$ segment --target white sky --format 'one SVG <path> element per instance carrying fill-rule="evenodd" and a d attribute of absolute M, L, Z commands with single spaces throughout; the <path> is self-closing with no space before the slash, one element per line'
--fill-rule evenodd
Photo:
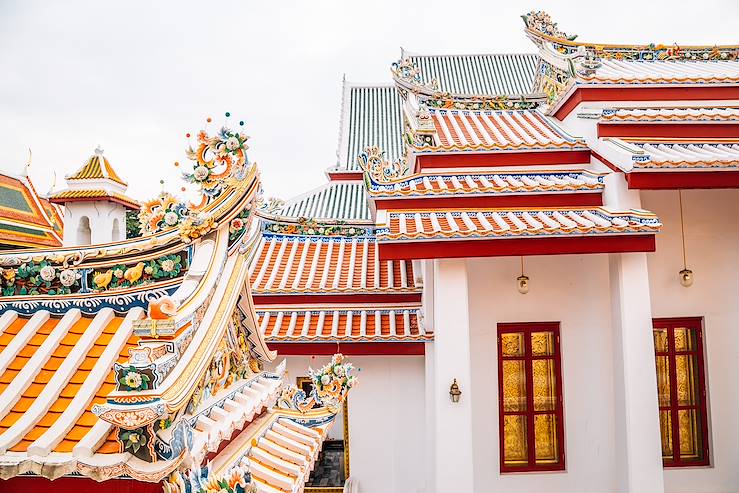
<path fill-rule="evenodd" d="M 587 41 L 633 43 L 738 44 L 739 2 L 735 0 L 706 0 L 695 2 L 653 0 L 500 2 L 491 0 L 477 2 L 456 0 L 411 2 L 381 0 L 351 1 L 137 1 L 41 2 L 0 0 L 0 148 L 4 149 L 0 169 L 16 173 L 23 168 L 29 146 L 34 153 L 30 174 L 40 193 L 47 192 L 56 171 L 58 188 L 64 187 L 63 176 L 79 167 L 99 143 L 120 175 L 129 182 L 129 195 L 143 200 L 159 192 L 161 178 L 169 190 L 177 192 L 182 184 L 173 161 L 185 162 L 186 132 L 197 132 L 210 115 L 219 126 L 226 111 L 231 111 L 233 123 L 245 119 L 251 147 L 250 157 L 260 165 L 266 196 L 291 197 L 326 182 L 322 171 L 335 163 L 339 121 L 341 74 L 356 82 L 390 82 L 389 65 L 399 57 L 399 46 L 423 54 L 534 52 L 532 43 L 524 36 L 521 14 L 533 9 L 545 9 L 563 30 Z"/>

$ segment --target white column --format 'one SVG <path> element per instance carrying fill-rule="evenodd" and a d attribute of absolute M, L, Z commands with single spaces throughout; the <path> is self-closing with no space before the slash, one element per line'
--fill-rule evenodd
<path fill-rule="evenodd" d="M 609 259 L 613 334 L 614 338 L 614 386 L 616 409 L 615 437 L 616 449 L 616 476 L 621 481 L 617 491 L 628 493 L 663 493 L 664 487 L 654 350 L 652 331 L 652 319 L 646 253 L 627 253 L 623 254 L 611 254 Z"/>
<path fill-rule="evenodd" d="M 425 487 L 424 491 L 435 492 L 435 476 L 436 472 L 435 461 L 435 401 L 436 387 L 434 357 L 434 352 L 435 344 L 428 341 L 425 345 L 425 392 L 424 396 L 425 412 L 425 434 L 424 441 Z"/>
<path fill-rule="evenodd" d="M 470 340 L 467 267 L 465 259 L 434 260 L 433 306 L 435 334 L 433 364 L 434 402 L 433 431 L 435 435 L 435 458 L 434 471 L 436 492 L 473 492 L 472 405 L 470 354 Z M 462 392 L 459 402 L 454 404 L 450 398 L 449 389 L 455 377 Z"/>

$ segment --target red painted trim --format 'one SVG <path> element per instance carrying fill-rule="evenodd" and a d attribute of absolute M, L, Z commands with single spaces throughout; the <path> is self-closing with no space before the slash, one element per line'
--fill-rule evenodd
<path fill-rule="evenodd" d="M 579 206 L 602 206 L 602 197 L 600 189 L 592 192 L 572 193 L 530 192 L 518 195 L 501 194 L 485 196 L 422 197 L 416 198 L 393 199 L 375 198 L 374 202 L 377 210 L 389 210 L 413 208 L 437 208 L 441 209 L 452 208 L 475 208 L 534 207 Z"/>
<path fill-rule="evenodd" d="M 330 181 L 359 181 L 363 180 L 363 172 L 327 172 Z"/>
<path fill-rule="evenodd" d="M 382 356 L 386 355 L 411 356 L 424 355 L 426 342 L 412 342 L 298 342 L 288 343 L 272 342 L 268 343 L 269 349 L 277 351 L 280 356 L 317 356 L 332 355 L 339 351 L 344 355 L 367 356 Z"/>
<path fill-rule="evenodd" d="M 255 305 L 286 304 L 327 303 L 399 303 L 421 302 L 421 292 L 415 293 L 390 293 L 368 294 L 364 293 L 350 294 L 324 294 L 318 293 L 294 295 L 296 294 L 254 294 L 253 297 Z"/>
<path fill-rule="evenodd" d="M 633 87 L 622 85 L 614 85 L 614 87 L 597 87 L 577 86 L 575 90 L 553 115 L 561 121 L 568 116 L 581 102 L 604 101 L 670 101 L 693 100 L 730 100 L 739 99 L 739 86 L 719 86 L 697 85 L 674 87 L 657 86 L 653 87 Z"/>
<path fill-rule="evenodd" d="M 739 125 L 722 123 L 646 123 L 611 123 L 605 122 L 598 124 L 598 137 L 663 138 L 675 139 L 684 138 L 704 138 L 708 139 L 729 138 L 739 138 Z"/>
<path fill-rule="evenodd" d="M 607 167 L 613 171 L 619 173 L 623 173 L 623 170 L 622 170 L 605 158 L 598 153 L 594 151 L 591 150 L 591 155 Z"/>
<path fill-rule="evenodd" d="M 477 153 L 473 154 L 460 152 L 451 154 L 426 154 L 417 156 L 417 166 L 419 170 L 439 168 L 458 168 L 508 166 L 579 164 L 587 164 L 590 160 L 590 150 L 568 150 L 566 151 L 536 151 L 502 152 L 492 151 L 485 153 Z"/>
<path fill-rule="evenodd" d="M 663 190 L 668 189 L 672 190 L 677 189 L 734 189 L 739 188 L 739 170 L 735 171 L 698 171 L 688 172 L 682 171 L 645 172 L 641 171 L 625 174 L 629 189 Z"/>
<path fill-rule="evenodd" d="M 500 456 L 500 473 L 517 472 L 546 471 L 565 470 L 565 447 L 560 341 L 560 322 L 540 322 L 538 323 L 501 323 L 497 324 L 498 341 L 499 436 Z M 506 361 L 523 361 L 526 381 L 526 405 L 523 411 L 505 411 L 504 406 L 503 381 L 503 364 L 504 360 L 501 341 L 501 335 L 507 333 L 523 333 L 524 339 L 524 356 L 505 356 Z M 520 466 L 505 465 L 504 420 L 505 415 L 516 415 L 525 416 L 527 423 L 527 446 L 528 464 Z M 557 423 L 556 428 L 559 461 L 555 464 L 547 464 L 537 465 L 535 457 L 535 434 L 533 434 L 535 415 L 555 414 Z M 538 411 L 534 409 L 533 380 L 533 360 L 553 360 L 555 368 L 556 401 L 552 409 Z M 554 336 L 554 348 L 552 355 L 540 356 L 534 356 L 531 347 L 531 336 L 532 332 L 552 332 Z"/>
<path fill-rule="evenodd" d="M 42 477 L 16 477 L 6 480 L 0 480 L 0 490 L 4 493 L 23 493 L 49 491 L 56 493 L 161 493 L 162 487 L 160 482 L 153 483 L 124 479 L 112 479 L 100 482 L 88 478 L 62 477 L 51 481 Z"/>
<path fill-rule="evenodd" d="M 653 329 L 666 329 L 668 334 L 668 352 L 655 351 L 655 356 L 667 356 L 669 363 L 670 391 L 670 402 L 668 406 L 660 406 L 659 411 L 670 411 L 672 430 L 672 440 L 673 444 L 679 443 L 679 432 L 678 411 L 688 409 L 700 412 L 701 440 L 703 457 L 699 460 L 682 460 L 680 453 L 680 447 L 673 447 L 673 459 L 663 459 L 663 467 L 710 466 L 708 422 L 707 417 L 707 398 L 705 378 L 704 345 L 702 327 L 702 318 L 698 317 L 684 318 L 665 318 L 653 319 Z M 697 392 L 699 402 L 694 405 L 680 405 L 677 398 L 677 391 L 676 360 L 677 355 L 691 355 L 695 357 L 698 370 Z M 696 338 L 696 344 L 694 350 L 680 351 L 676 350 L 674 339 L 674 329 L 685 327 L 694 331 Z"/>
<path fill-rule="evenodd" d="M 503 256 L 575 254 L 608 253 L 641 252 L 655 252 L 655 234 L 647 233 L 638 235 L 618 236 L 568 237 L 550 238 L 530 238 L 471 240 L 460 239 L 456 240 L 422 241 L 403 243 L 378 243 L 379 255 L 381 260 L 490 257 Z"/>

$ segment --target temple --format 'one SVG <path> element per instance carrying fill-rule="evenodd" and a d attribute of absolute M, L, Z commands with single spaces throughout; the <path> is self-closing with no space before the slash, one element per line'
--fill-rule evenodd
<path fill-rule="evenodd" d="M 263 199 L 257 166 L 249 161 L 243 123 L 189 136 L 187 180 L 199 190 L 198 204 L 165 193 L 143 204 L 125 196 L 127 183 L 99 148 L 67 180 L 67 188 L 41 198 L 25 175 L 0 175 L 3 194 L 0 223 L 2 293 L 0 307 L 0 491 L 36 488 L 57 491 L 162 491 L 166 493 L 361 492 L 614 491 L 632 493 L 722 493 L 736 490 L 739 430 L 735 422 L 733 321 L 739 317 L 735 292 L 739 252 L 739 46 L 625 45 L 583 42 L 565 32 L 542 11 L 523 15 L 523 34 L 533 42 L 531 54 L 421 55 L 404 50 L 378 85 L 343 82 L 336 161 L 326 171 L 327 183 L 290 200 Z M 132 213 L 138 218 L 138 233 L 124 227 Z"/>

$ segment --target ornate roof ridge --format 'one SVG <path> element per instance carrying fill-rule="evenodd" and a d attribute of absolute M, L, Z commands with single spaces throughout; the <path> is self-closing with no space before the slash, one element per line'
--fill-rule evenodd
<path fill-rule="evenodd" d="M 567 35 L 559 29 L 557 23 L 553 22 L 550 16 L 545 11 L 532 11 L 522 16 L 525 26 L 525 30 L 530 39 L 539 47 L 546 42 L 552 43 L 561 53 L 570 54 L 582 49 L 593 52 L 599 57 L 604 58 L 651 60 L 688 60 L 731 59 L 735 60 L 739 58 L 739 44 L 729 45 L 684 45 L 676 43 L 666 44 L 655 43 L 641 44 L 596 43 L 590 42 L 576 41 L 577 35 Z M 710 56 L 704 57 L 704 52 Z M 695 51 L 702 52 L 696 55 Z"/>

